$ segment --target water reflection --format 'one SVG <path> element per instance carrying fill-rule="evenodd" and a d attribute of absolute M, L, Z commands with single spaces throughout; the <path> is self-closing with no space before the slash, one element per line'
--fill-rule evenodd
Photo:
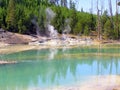
<path fill-rule="evenodd" d="M 103 53 L 118 53 L 120 52 L 120 48 L 119 50 L 112 50 L 107 48 L 103 49 L 101 48 L 98 53 L 98 49 L 94 48 L 90 49 L 92 48 L 86 47 L 88 48 L 81 48 L 65 49 L 63 54 L 63 50 L 61 49 L 54 49 L 50 50 L 50 49 L 26 51 L 17 53 L 3 55 L 2 57 L 8 60 L 18 60 L 19 62 L 18 64 L 6 65 L 0 65 L 0 90 L 36 90 L 38 87 L 38 90 L 42 90 L 47 87 L 48 88 L 52 87 L 53 86 L 58 86 L 63 85 L 63 86 L 67 85 L 71 85 L 85 81 L 91 77 L 93 76 L 110 75 L 119 75 L 120 73 L 120 57 L 110 56 L 106 56 L 102 57 L 98 55 L 96 55 L 102 52 Z M 97 54 L 94 56 L 92 56 L 87 53 L 95 53 Z M 82 53 L 82 55 L 79 54 Z"/>
<path fill-rule="evenodd" d="M 51 48 L 50 50 L 49 48 L 48 60 L 50 60 L 54 59 L 57 53 L 57 49 L 53 48 Z"/>

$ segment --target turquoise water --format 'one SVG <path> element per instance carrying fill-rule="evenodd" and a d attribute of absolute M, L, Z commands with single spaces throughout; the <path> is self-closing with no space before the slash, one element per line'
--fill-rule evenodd
<path fill-rule="evenodd" d="M 10 61 L 11 60 L 19 62 L 17 64 L 1 65 L 0 66 L 0 90 L 43 90 L 46 88 L 48 88 L 60 86 L 68 86 L 82 83 L 82 82 L 86 81 L 93 76 L 113 75 L 120 75 L 120 46 L 118 45 L 114 46 L 115 45 L 111 46 L 102 47 L 104 46 L 87 47 L 67 48 L 54 49 L 56 48 L 37 50 L 31 50 L 14 53 L 8 54 L 1 54 L 2 60 L 6 60 Z"/>

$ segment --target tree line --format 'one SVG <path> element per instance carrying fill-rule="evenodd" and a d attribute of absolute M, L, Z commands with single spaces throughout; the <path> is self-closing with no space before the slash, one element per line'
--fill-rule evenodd
<path fill-rule="evenodd" d="M 72 0 L 0 0 L 0 28 L 2 28 L 9 31 L 14 32 L 25 34 L 36 34 L 36 25 L 31 21 L 33 20 L 37 23 L 39 27 L 39 31 L 42 33 L 45 33 L 46 28 L 46 24 L 47 20 L 46 19 L 46 15 L 45 11 L 48 7 L 52 9 L 55 13 L 55 16 L 51 22 L 51 23 L 55 28 L 58 32 L 62 34 L 68 23 L 69 23 L 71 29 L 70 33 L 72 34 L 79 35 L 83 35 L 87 36 L 92 35 L 95 33 L 98 37 L 100 40 L 100 38 L 105 39 L 119 39 L 120 37 L 120 28 L 119 30 L 120 25 L 119 20 L 120 22 L 120 16 L 117 11 L 118 6 L 117 8 L 116 6 L 116 14 L 114 15 L 109 15 L 107 10 L 106 10 L 102 13 L 98 12 L 101 10 L 99 9 L 97 9 L 97 15 L 96 15 L 91 12 L 90 13 L 86 12 L 85 13 L 83 9 L 80 10 L 82 11 L 77 11 L 76 8 L 75 4 L 76 2 Z M 69 22 L 66 22 L 66 20 L 69 20 Z M 117 0 L 116 0 L 116 4 L 117 2 Z"/>

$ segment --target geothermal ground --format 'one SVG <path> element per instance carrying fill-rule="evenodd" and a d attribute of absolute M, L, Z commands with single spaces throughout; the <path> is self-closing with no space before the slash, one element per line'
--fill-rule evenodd
<path fill-rule="evenodd" d="M 120 44 L 120 42 L 118 41 L 104 41 L 106 40 L 99 41 L 95 38 L 90 39 L 92 38 L 91 37 L 79 36 L 71 35 L 69 34 L 65 35 L 67 34 L 62 35 L 58 35 L 57 39 L 55 36 L 55 38 L 45 37 L 34 35 L 35 36 L 30 35 L 26 35 L 15 33 L 10 32 L 6 31 L 2 30 L 4 31 L 0 31 L 0 47 L 2 47 L 8 45 L 20 44 L 35 45 L 40 45 L 44 46 L 42 45 L 49 46 L 68 46 L 72 45 L 70 46 L 74 45 L 72 46 L 77 45 L 94 45 L 98 44 L 97 45 L 101 43 L 115 43 Z"/>
<path fill-rule="evenodd" d="M 41 44 L 48 45 L 59 45 L 57 46 L 62 45 L 70 45 L 68 44 L 72 45 L 79 44 L 83 44 L 89 42 L 90 44 L 91 40 L 92 39 L 87 38 L 86 40 L 86 38 L 82 39 L 80 39 L 76 36 L 72 35 L 64 35 L 64 37 L 61 35 L 60 35 L 56 38 L 44 37 L 38 36 L 24 35 L 19 34 L 15 33 L 12 33 L 7 31 L 4 31 L 0 32 L 0 46 L 2 46 L 12 44 L 24 44 L 37 45 Z"/>

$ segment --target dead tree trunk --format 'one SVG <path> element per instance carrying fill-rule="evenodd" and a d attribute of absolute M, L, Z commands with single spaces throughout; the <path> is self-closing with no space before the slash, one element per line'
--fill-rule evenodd
<path fill-rule="evenodd" d="M 110 13 L 111 17 L 110 20 L 112 25 L 112 29 L 114 29 L 114 25 L 113 18 L 112 5 L 111 0 L 108 0 Z"/>
<path fill-rule="evenodd" d="M 99 0 L 97 0 L 97 29 L 98 35 L 97 33 L 98 40 L 101 40 L 101 24 L 100 11 L 98 5 L 99 4 Z"/>
<path fill-rule="evenodd" d="M 61 6 L 67 7 L 67 0 L 61 0 Z"/>
<path fill-rule="evenodd" d="M 118 40 L 119 38 L 119 26 L 118 13 L 118 0 L 116 0 L 116 34 Z"/>
<path fill-rule="evenodd" d="M 104 27 L 103 23 L 103 19 L 100 18 L 101 24 L 99 25 L 101 25 L 100 38 L 102 41 L 103 31 Z M 104 7 L 104 0 L 101 0 L 101 14 L 100 12 L 101 16 L 103 15 Z"/>

